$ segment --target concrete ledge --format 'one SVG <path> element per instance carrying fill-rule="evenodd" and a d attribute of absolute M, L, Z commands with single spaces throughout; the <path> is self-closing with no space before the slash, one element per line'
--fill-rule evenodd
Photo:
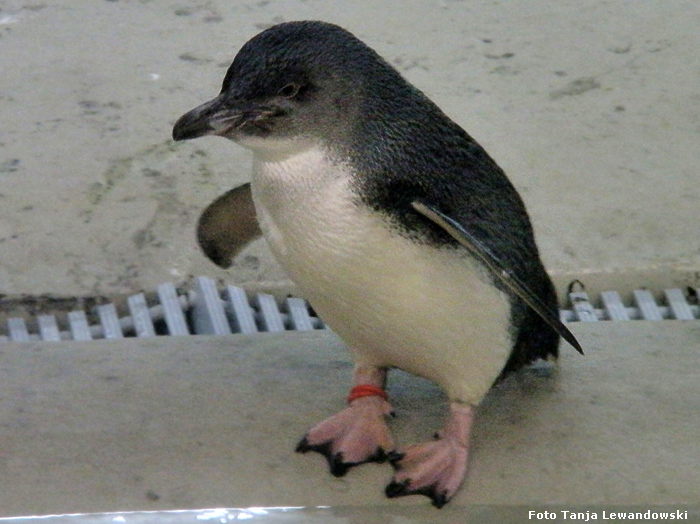
<path fill-rule="evenodd" d="M 378 506 L 433 511 L 423 497 L 388 502 L 381 493 L 391 474 L 389 465 L 366 465 L 339 479 L 331 477 L 321 456 L 295 454 L 292 449 L 307 427 L 340 408 L 350 381 L 351 365 L 340 341 L 331 333 L 314 332 L 221 337 L 175 337 L 77 343 L 6 344 L 0 347 L 0 516 L 111 511 L 263 506 Z M 551 504 L 580 506 L 605 504 L 686 505 L 696 503 L 700 481 L 697 407 L 700 403 L 700 381 L 696 380 L 700 323 L 673 321 L 652 323 L 637 321 L 626 323 L 573 324 L 588 354 L 584 359 L 565 346 L 558 372 L 543 366 L 515 375 L 486 398 L 474 436 L 470 475 L 458 498 L 439 515 L 445 519 L 469 506 L 512 505 L 544 507 Z M 388 386 L 399 418 L 391 423 L 400 446 L 427 438 L 440 426 L 446 403 L 438 388 L 424 381 L 396 371 Z"/>

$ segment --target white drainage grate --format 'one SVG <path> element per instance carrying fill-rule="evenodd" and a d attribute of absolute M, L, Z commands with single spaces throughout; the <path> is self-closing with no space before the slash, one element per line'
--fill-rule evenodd
<path fill-rule="evenodd" d="M 650 291 L 644 289 L 634 290 L 632 294 L 633 303 L 629 305 L 624 304 L 619 294 L 615 291 L 606 291 L 601 293 L 600 300 L 602 307 L 596 308 L 591 302 L 587 294 L 582 291 L 570 292 L 569 296 L 572 306 L 572 310 L 564 310 L 560 311 L 560 317 L 563 322 L 571 322 L 649 320 L 653 321 L 668 320 L 694 320 L 700 318 L 700 306 L 688 302 L 682 289 L 664 289 L 664 304 L 659 304 Z M 700 292 L 700 288 L 696 289 L 689 288 L 689 295 L 697 297 Z"/>
<path fill-rule="evenodd" d="M 69 312 L 64 318 L 43 314 L 36 317 L 36 333 L 30 331 L 24 318 L 8 318 L 6 335 L 0 335 L 0 342 L 14 342 L 110 339 L 130 337 L 179 336 L 203 334 L 224 335 L 235 333 L 247 334 L 265 332 L 300 331 L 327 329 L 322 321 L 317 317 L 304 299 L 287 297 L 280 306 L 272 295 L 261 293 L 250 296 L 241 288 L 229 284 L 221 292 L 212 279 L 201 276 L 196 278 L 193 291 L 179 293 L 172 283 L 161 284 L 156 291 L 157 304 L 149 306 L 143 292 L 127 298 L 128 315 L 120 317 L 114 304 L 95 306 L 94 314 L 95 322 L 91 324 L 85 311 L 80 310 Z M 633 303 L 625 305 L 617 291 L 606 291 L 600 294 L 600 307 L 595 307 L 584 291 L 573 291 L 573 284 L 569 294 L 572 309 L 560 310 L 560 317 L 563 322 L 621 321 L 636 320 L 663 320 L 667 319 L 694 320 L 700 318 L 700 306 L 688 302 L 681 289 L 666 289 L 663 295 L 664 304 L 659 304 L 649 290 L 635 290 L 632 295 Z M 692 290 L 696 298 L 699 290 Z"/>
<path fill-rule="evenodd" d="M 128 315 L 120 317 L 114 304 L 95 306 L 95 322 L 91 325 L 85 311 L 80 310 L 67 313 L 64 327 L 55 315 L 41 315 L 36 317 L 37 333 L 30 333 L 24 318 L 10 318 L 7 322 L 7 335 L 0 335 L 0 342 L 15 342 L 75 340 L 112 339 L 128 337 L 180 336 L 202 334 L 224 335 L 234 333 L 276 332 L 290 330 L 301 331 L 327 328 L 322 321 L 316 317 L 305 300 L 291 297 L 284 300 L 280 307 L 272 295 L 259 293 L 250 298 L 242 288 L 229 285 L 220 293 L 213 279 L 200 276 L 195 279 L 195 289 L 187 293 L 179 293 L 171 282 L 157 287 L 157 304 L 149 307 L 143 292 L 127 299 Z"/>

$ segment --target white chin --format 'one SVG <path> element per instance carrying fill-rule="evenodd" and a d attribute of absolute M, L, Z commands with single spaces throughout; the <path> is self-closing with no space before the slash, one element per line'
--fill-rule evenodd
<path fill-rule="evenodd" d="M 274 155 L 284 155 L 297 154 L 307 150 L 316 145 L 316 141 L 308 139 L 269 136 L 265 137 L 238 134 L 234 137 L 229 137 L 240 145 L 252 150 L 257 155 L 263 156 Z"/>

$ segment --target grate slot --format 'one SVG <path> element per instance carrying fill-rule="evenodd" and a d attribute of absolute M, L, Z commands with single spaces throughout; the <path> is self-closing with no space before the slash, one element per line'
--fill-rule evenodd
<path fill-rule="evenodd" d="M 68 318 L 72 339 L 78 341 L 85 341 L 93 339 L 92 335 L 85 312 L 81 310 L 68 312 Z"/>
<path fill-rule="evenodd" d="M 571 302 L 573 306 L 575 315 L 576 315 L 579 321 L 588 322 L 597 321 L 599 320 L 595 309 L 590 302 L 587 293 L 580 291 L 582 292 L 573 292 L 569 294 Z"/>
<path fill-rule="evenodd" d="M 55 316 L 51 315 L 41 315 L 37 317 L 38 325 L 41 339 L 48 341 L 60 341 L 61 337 Z"/>
<path fill-rule="evenodd" d="M 245 291 L 241 288 L 229 285 L 225 289 L 226 305 L 226 309 L 232 324 L 232 329 L 236 332 L 247 334 L 259 332 L 255 320 L 254 311 L 249 302 Z"/>
<path fill-rule="evenodd" d="M 11 318 L 7 321 L 9 336 L 9 340 L 16 342 L 29 342 L 30 338 L 28 330 L 25 322 L 23 318 Z"/>
<path fill-rule="evenodd" d="M 664 291 L 667 302 L 674 318 L 678 320 L 694 320 L 695 318 L 690 307 L 685 298 L 682 291 L 679 289 L 668 289 Z"/>
<path fill-rule="evenodd" d="M 99 317 L 104 333 L 104 338 L 109 339 L 119 339 L 124 337 L 116 309 L 113 303 L 98 306 L 95 308 Z"/>
<path fill-rule="evenodd" d="M 614 321 L 628 321 L 630 318 L 626 308 L 623 303 L 618 292 L 614 291 L 605 291 L 601 293 L 601 298 L 607 314 L 607 318 Z"/>
<path fill-rule="evenodd" d="M 273 296 L 268 294 L 258 293 L 255 299 L 260 311 L 259 319 L 260 319 L 263 329 L 269 332 L 278 332 L 285 331 L 285 323 L 281 313 Z"/>
<path fill-rule="evenodd" d="M 133 320 L 133 328 L 137 337 L 155 337 L 156 335 L 155 329 L 144 293 L 139 293 L 139 294 L 132 296 L 127 299 L 127 303 L 131 317 Z"/>
<path fill-rule="evenodd" d="M 165 283 L 158 286 L 157 293 L 159 300 L 163 308 L 163 315 L 168 330 L 168 334 L 172 336 L 182 336 L 189 335 L 190 333 L 185 316 L 183 312 L 183 307 L 180 302 L 174 285 L 171 283 Z"/>
<path fill-rule="evenodd" d="M 308 311 L 307 302 L 301 298 L 288 297 L 285 301 L 285 307 L 288 312 L 292 329 L 299 331 L 308 331 L 314 329 L 313 323 Z"/>
<path fill-rule="evenodd" d="M 196 334 L 203 334 L 224 335 L 231 334 L 231 329 L 226 317 L 222 302 L 219 296 L 215 282 L 210 278 L 199 276 L 196 280 L 196 290 L 193 294 L 191 301 L 192 305 L 192 317 Z"/>
<path fill-rule="evenodd" d="M 663 319 L 662 314 L 652 294 L 647 290 L 634 290 L 633 295 L 639 309 L 642 317 L 644 320 L 659 321 Z"/>

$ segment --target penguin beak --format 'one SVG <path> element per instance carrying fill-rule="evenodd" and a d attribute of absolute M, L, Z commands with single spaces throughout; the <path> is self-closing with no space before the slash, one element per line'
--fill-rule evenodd
<path fill-rule="evenodd" d="M 269 117 L 274 116 L 279 113 L 278 109 L 246 101 L 226 101 L 222 95 L 199 106 L 180 117 L 175 124 L 172 134 L 174 141 L 187 140 L 209 135 L 226 136 L 239 129 L 249 122 L 257 122 Z"/>

